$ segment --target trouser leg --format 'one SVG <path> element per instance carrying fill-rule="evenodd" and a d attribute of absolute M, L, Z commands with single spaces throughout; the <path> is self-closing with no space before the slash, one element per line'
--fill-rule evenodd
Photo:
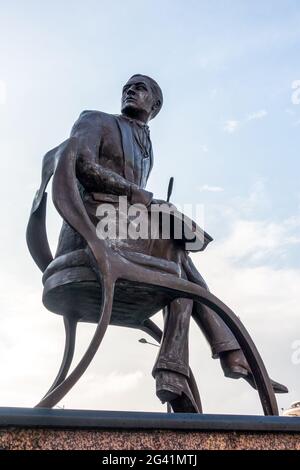
<path fill-rule="evenodd" d="M 189 373 L 189 359 L 188 340 L 190 319 L 193 308 L 200 309 L 201 311 L 200 319 L 198 324 L 201 329 L 211 348 L 213 358 L 218 358 L 221 352 L 240 350 L 240 347 L 236 339 L 230 330 L 220 317 L 211 309 L 203 305 L 197 304 L 189 299 L 178 299 L 173 301 L 165 311 L 164 318 L 164 333 L 161 345 L 155 365 L 152 372 L 154 377 L 157 370 L 168 370 L 180 373 L 188 377 Z M 204 280 L 186 253 L 182 257 L 182 273 L 183 277 L 207 289 L 208 288 Z"/>
<path fill-rule="evenodd" d="M 166 370 L 180 373 L 188 377 L 189 375 L 189 353 L 188 342 L 190 318 L 191 316 L 193 305 L 193 301 L 189 299 L 175 299 L 164 312 L 164 332 L 161 345 L 155 365 L 152 372 L 154 377 L 158 370 Z"/>
<path fill-rule="evenodd" d="M 200 311 L 199 321 L 197 322 L 203 333 L 211 348 L 213 358 L 218 358 L 221 352 L 230 351 L 241 349 L 235 337 L 224 322 L 214 311 L 207 307 L 196 302 L 193 307 L 199 311 Z M 204 280 L 194 265 L 190 257 L 187 254 L 183 259 L 184 270 L 188 280 L 208 289 L 208 287 Z"/>
<path fill-rule="evenodd" d="M 223 321 L 216 315 L 214 311 L 203 305 L 195 304 L 194 307 L 200 313 L 200 317 L 201 318 L 197 317 L 197 323 L 204 335 L 206 339 L 210 346 L 213 359 L 214 358 L 218 358 L 220 354 L 227 351 L 239 350 L 240 347 L 237 341 L 229 329 Z"/>

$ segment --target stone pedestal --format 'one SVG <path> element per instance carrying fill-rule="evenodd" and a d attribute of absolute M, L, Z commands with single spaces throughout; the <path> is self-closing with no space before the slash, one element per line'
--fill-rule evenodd
<path fill-rule="evenodd" d="M 283 450 L 300 449 L 300 418 L 251 416 L 174 414 L 158 413 L 94 411 L 78 410 L 60 410 L 13 408 L 0 408 L 0 449 L 15 450 L 156 450 L 232 450 L 242 449 L 265 450 L 270 449 Z"/>

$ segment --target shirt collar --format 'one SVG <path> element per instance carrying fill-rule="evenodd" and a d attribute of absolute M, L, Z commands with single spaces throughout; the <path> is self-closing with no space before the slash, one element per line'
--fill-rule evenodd
<path fill-rule="evenodd" d="M 128 121 L 132 124 L 135 124 L 149 132 L 149 126 L 145 123 L 139 120 L 132 118 L 128 117 L 125 115 L 121 114 L 120 116 Z"/>

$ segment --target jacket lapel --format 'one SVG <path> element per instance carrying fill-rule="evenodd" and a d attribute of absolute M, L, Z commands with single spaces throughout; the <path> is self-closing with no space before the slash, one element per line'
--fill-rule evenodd
<path fill-rule="evenodd" d="M 120 130 L 122 141 L 123 150 L 124 156 L 124 171 L 126 180 L 133 183 L 134 181 L 134 156 L 133 137 L 132 130 L 130 125 L 128 121 L 120 116 L 116 116 L 116 120 Z"/>

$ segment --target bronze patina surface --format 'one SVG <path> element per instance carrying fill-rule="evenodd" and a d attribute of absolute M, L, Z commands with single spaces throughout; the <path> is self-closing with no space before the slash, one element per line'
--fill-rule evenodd
<path fill-rule="evenodd" d="M 45 155 L 43 161 L 41 186 L 35 197 L 27 231 L 27 240 L 30 252 L 43 274 L 43 303 L 51 311 L 64 317 L 66 336 L 65 352 L 59 373 L 50 389 L 37 406 L 52 407 L 64 396 L 83 374 L 98 349 L 109 324 L 137 328 L 147 332 L 162 344 L 152 373 L 156 381 L 156 393 L 162 402 L 169 402 L 174 412 L 201 412 L 201 403 L 196 383 L 189 367 L 188 338 L 190 318 L 193 317 L 210 344 L 213 357 L 220 359 L 225 375 L 234 378 L 242 377 L 258 390 L 265 414 L 278 414 L 274 392 L 288 391 L 284 386 L 270 380 L 256 347 L 238 317 L 209 291 L 205 282 L 191 260 L 184 237 L 126 239 L 117 237 L 104 240 L 97 234 L 98 210 L 106 203 L 115 209 L 118 219 L 122 214 L 118 201 L 120 196 L 126 197 L 129 204 L 139 204 L 146 208 L 146 218 L 159 234 L 162 230 L 161 218 L 154 227 L 150 216 L 152 207 L 159 203 L 145 187 L 153 165 L 153 153 L 148 124 L 160 111 L 163 101 L 162 91 L 156 81 L 146 75 L 133 75 L 123 87 L 121 115 L 113 115 L 98 111 L 84 111 L 74 125 L 68 139 Z M 46 208 L 46 188 L 51 176 L 53 180 L 52 192 L 54 205 L 64 220 L 55 257 L 51 255 L 45 226 Z M 86 352 L 72 373 L 68 375 L 74 351 L 76 327 L 78 321 L 97 323 L 96 331 Z M 196 241 L 202 237 L 202 243 L 193 251 L 203 251 L 212 238 L 193 223 L 192 229 Z M 150 318 L 161 309 L 164 315 L 164 329 L 163 334 Z M 174 225 L 177 217 L 172 214 L 171 219 Z M 169 201 L 172 182 L 167 193 Z"/>

